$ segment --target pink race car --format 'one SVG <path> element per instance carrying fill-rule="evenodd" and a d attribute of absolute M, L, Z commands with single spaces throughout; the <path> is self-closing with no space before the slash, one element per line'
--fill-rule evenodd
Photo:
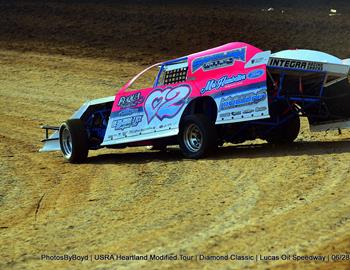
<path fill-rule="evenodd" d="M 307 116 L 312 130 L 350 127 L 350 88 L 348 79 L 350 66 L 350 59 L 342 60 L 326 53 L 309 50 L 287 50 L 273 54 L 269 51 L 263 51 L 251 45 L 240 42 L 235 42 L 166 62 L 156 64 L 144 70 L 122 87 L 115 97 L 108 97 L 90 101 L 86 103 L 59 127 L 55 126 L 43 126 L 46 131 L 46 137 L 42 151 L 50 151 L 61 150 L 64 156 L 69 162 L 76 163 L 82 162 L 87 158 L 89 150 L 95 150 L 103 147 L 114 148 L 121 148 L 129 146 L 145 146 L 152 145 L 154 149 L 165 149 L 167 145 L 178 144 L 184 156 L 188 158 L 200 158 L 213 151 L 225 142 L 240 143 L 246 140 L 263 139 L 270 143 L 276 144 L 293 142 L 298 135 L 300 127 L 299 116 Z M 56 130 L 49 137 L 48 130 Z"/>

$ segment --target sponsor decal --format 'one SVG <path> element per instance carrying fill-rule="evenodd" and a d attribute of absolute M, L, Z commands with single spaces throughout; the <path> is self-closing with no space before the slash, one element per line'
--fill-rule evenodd
<path fill-rule="evenodd" d="M 171 123 L 169 123 L 165 125 L 162 124 L 158 126 L 158 129 L 165 129 L 170 127 L 174 124 Z"/>
<path fill-rule="evenodd" d="M 115 112 L 113 112 L 113 117 L 122 117 L 131 115 L 142 112 L 142 107 L 138 108 L 129 108 Z"/>
<path fill-rule="evenodd" d="M 204 88 L 201 89 L 200 93 L 203 94 L 207 92 L 215 89 L 217 90 L 226 86 L 232 84 L 246 80 L 246 75 L 244 74 L 237 74 L 239 75 L 234 75 L 231 77 L 226 76 L 226 75 L 221 78 L 217 80 L 213 79 L 214 80 L 209 80 Z"/>
<path fill-rule="evenodd" d="M 256 66 L 264 63 L 265 58 L 263 57 L 259 57 L 261 58 L 252 59 L 251 61 L 251 65 Z"/>
<path fill-rule="evenodd" d="M 262 107 L 257 107 L 255 108 L 255 112 L 266 111 L 267 109 L 268 108 L 264 106 Z"/>
<path fill-rule="evenodd" d="M 118 106 L 122 108 L 134 107 L 135 106 L 142 103 L 144 99 L 141 94 L 141 92 L 137 92 L 137 93 L 132 94 L 128 96 L 124 96 L 120 97 L 119 101 L 118 102 Z"/>
<path fill-rule="evenodd" d="M 227 98 L 222 98 L 220 102 L 220 110 L 226 110 L 241 107 L 259 103 L 267 98 L 266 90 L 257 90 L 257 91 L 231 96 L 225 97 Z"/>
<path fill-rule="evenodd" d="M 259 78 L 264 75 L 265 71 L 262 69 L 255 69 L 257 70 L 250 71 L 247 76 L 249 80 L 250 79 L 255 79 Z"/>
<path fill-rule="evenodd" d="M 197 58 L 192 61 L 192 72 L 194 72 L 202 68 L 203 71 L 206 71 L 215 69 L 234 65 L 235 61 L 247 62 L 246 61 L 246 47 L 242 47 L 244 48 L 240 48 L 229 51 L 217 53 L 215 54 L 204 56 Z"/>
<path fill-rule="evenodd" d="M 143 115 L 136 115 L 138 116 L 133 116 L 119 119 L 115 120 L 113 120 L 112 124 L 112 128 L 114 128 L 116 130 L 123 130 L 132 127 L 136 127 L 142 121 Z"/>
<path fill-rule="evenodd" d="M 245 64 L 245 68 L 250 68 L 262 65 L 267 63 L 271 53 L 270 51 L 264 51 L 262 52 L 257 53 Z"/>
<path fill-rule="evenodd" d="M 242 114 L 242 111 L 235 111 L 233 112 L 228 112 L 219 114 L 219 118 L 230 118 L 234 116 L 237 116 Z"/>
<path fill-rule="evenodd" d="M 223 113 L 219 114 L 219 117 L 222 118 L 230 117 L 231 115 L 228 111 L 227 113 Z"/>
<path fill-rule="evenodd" d="M 318 71 L 322 71 L 323 69 L 323 65 L 322 63 L 296 60 L 280 59 L 276 58 L 270 58 L 268 66 L 269 65 L 270 66 L 286 68 L 297 69 L 311 70 Z"/>
<path fill-rule="evenodd" d="M 248 110 L 244 110 L 243 113 L 244 114 L 249 114 L 255 111 L 253 110 L 255 109 L 246 109 Z"/>
<path fill-rule="evenodd" d="M 172 88 L 171 87 L 163 89 L 157 89 L 150 94 L 147 98 L 144 104 L 144 108 L 146 113 L 148 123 L 150 123 L 155 117 L 162 121 L 165 118 L 173 118 L 179 112 L 186 102 L 187 97 L 189 97 L 191 90 L 190 86 L 186 85 L 181 85 L 176 87 Z"/>

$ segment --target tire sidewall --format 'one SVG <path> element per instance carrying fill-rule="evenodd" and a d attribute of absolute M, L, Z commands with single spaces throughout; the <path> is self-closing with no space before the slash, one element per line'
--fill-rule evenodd
<path fill-rule="evenodd" d="M 64 123 L 60 126 L 59 133 L 59 140 L 61 151 L 65 159 L 68 160 L 71 158 L 73 152 L 73 148 L 72 151 L 72 152 L 70 156 L 66 155 L 64 150 L 63 143 L 63 135 L 62 135 L 64 130 L 67 129 L 68 129 L 70 133 L 70 131 L 68 126 L 65 121 L 65 123 Z"/>
<path fill-rule="evenodd" d="M 200 114 L 191 115 L 185 116 L 181 123 L 178 137 L 179 143 L 180 148 L 184 156 L 188 158 L 198 159 L 199 158 L 204 157 L 211 152 L 217 147 L 215 125 L 204 115 Z M 200 130 L 202 138 L 202 142 L 201 146 L 199 150 L 194 152 L 189 149 L 184 141 L 184 135 L 186 131 L 193 123 Z"/>
<path fill-rule="evenodd" d="M 59 132 L 60 144 L 61 150 L 65 159 L 72 163 L 80 163 L 86 160 L 88 153 L 89 148 L 87 132 L 83 123 L 80 119 L 69 119 L 60 126 Z M 62 134 L 64 129 L 68 129 L 70 133 L 72 144 L 72 148 L 70 156 L 65 155 L 63 150 L 62 141 Z"/>

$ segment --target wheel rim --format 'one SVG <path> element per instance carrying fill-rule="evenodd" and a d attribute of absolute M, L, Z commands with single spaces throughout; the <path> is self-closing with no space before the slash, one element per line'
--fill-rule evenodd
<path fill-rule="evenodd" d="M 65 127 L 62 132 L 61 137 L 61 141 L 62 151 L 65 157 L 70 158 L 70 157 L 72 153 L 72 144 L 71 135 L 69 129 L 66 127 Z"/>
<path fill-rule="evenodd" d="M 200 150 L 202 146 L 203 140 L 203 136 L 201 131 L 197 125 L 193 124 L 192 124 L 190 125 L 189 125 L 184 133 L 184 142 L 188 150 L 189 150 L 192 152 L 196 152 Z"/>

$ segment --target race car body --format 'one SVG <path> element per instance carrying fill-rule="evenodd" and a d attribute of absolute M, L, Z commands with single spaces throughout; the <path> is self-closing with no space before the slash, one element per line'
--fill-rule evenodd
<path fill-rule="evenodd" d="M 307 50 L 287 50 L 273 54 L 242 42 L 236 42 L 154 65 L 144 70 L 119 90 L 116 96 L 96 100 L 86 103 L 67 121 L 59 127 L 44 126 L 45 130 L 53 129 L 57 131 L 49 137 L 48 131 L 42 151 L 61 150 L 66 158 L 72 162 L 80 162 L 85 159 L 89 150 L 104 147 L 119 148 L 129 146 L 152 145 L 157 149 L 164 149 L 167 145 L 179 144 L 183 154 L 190 158 L 198 158 L 206 155 L 225 142 L 237 143 L 258 138 L 264 139 L 272 143 L 286 143 L 294 141 L 298 134 L 300 126 L 299 116 L 307 116 L 313 130 L 350 127 L 350 109 L 349 62 L 322 52 Z"/>

